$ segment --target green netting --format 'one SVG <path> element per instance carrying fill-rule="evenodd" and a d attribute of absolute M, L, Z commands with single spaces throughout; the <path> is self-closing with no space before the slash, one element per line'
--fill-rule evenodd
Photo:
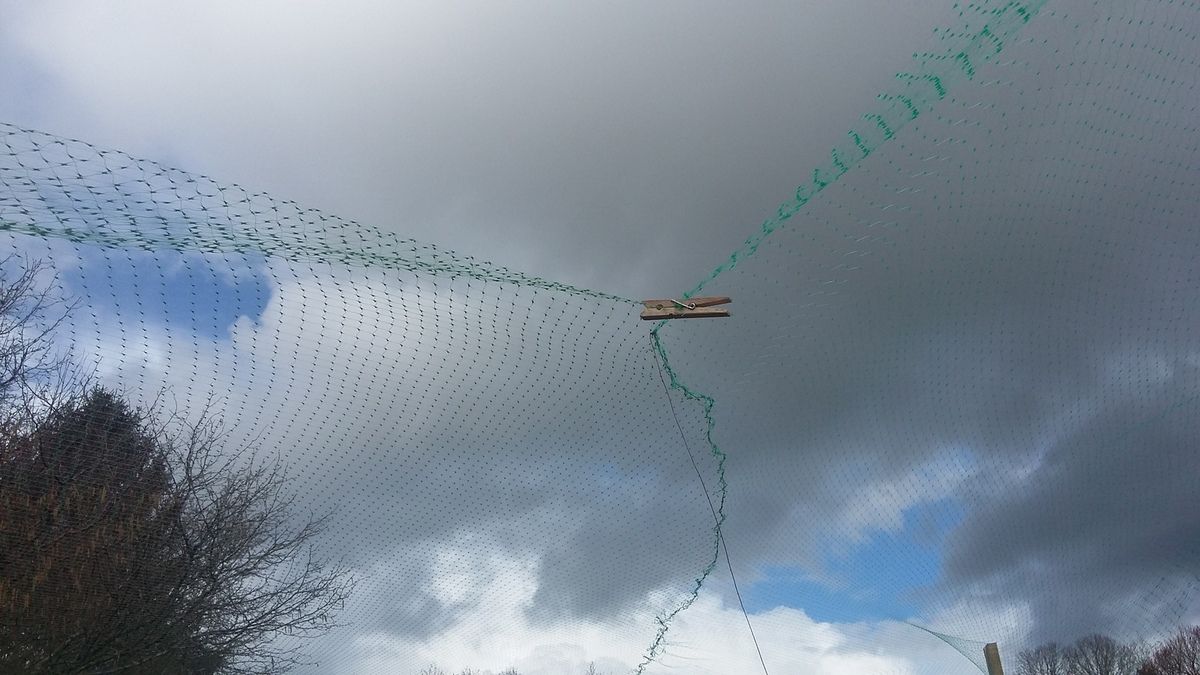
<path fill-rule="evenodd" d="M 1119 10 L 1082 4 L 1049 6 L 1015 39 L 998 42 L 991 66 L 969 72 L 932 107 L 909 106 L 908 127 L 837 180 L 816 180 L 690 294 L 714 290 L 736 298 L 736 320 L 712 325 L 670 324 L 660 330 L 672 364 L 704 363 L 681 378 L 688 390 L 715 402 L 714 447 L 736 451 L 738 469 L 730 476 L 730 505 L 778 494 L 778 504 L 731 511 L 726 534 L 769 554 L 741 572 L 747 577 L 773 565 L 836 585 L 863 583 L 854 550 L 862 539 L 900 540 L 914 525 L 945 537 L 946 559 L 914 561 L 910 569 L 869 568 L 872 592 L 920 597 L 924 626 L 979 643 L 998 639 L 1012 651 L 1047 636 L 1066 642 L 1089 630 L 1106 630 L 1131 640 L 1150 640 L 1193 614 L 1197 549 L 1177 528 L 1196 501 L 1189 488 L 1186 508 L 1139 486 L 1173 484 L 1172 474 L 1194 454 L 1196 385 L 1193 297 L 1197 183 L 1195 105 L 1195 6 L 1145 3 Z M 1143 556 L 1157 560 L 1156 568 L 1107 579 L 1099 571 L 1109 561 Z M 1096 528 L 1100 520 L 1113 534 L 1101 549 L 1077 534 Z M 1066 492 L 1066 511 L 1038 511 Z M 1105 615 L 1105 628 L 1085 625 L 1095 615 Z M 914 589 L 913 575 L 930 580 Z"/>
<path fill-rule="evenodd" d="M 1200 397 L 1200 184 L 1197 73 L 1200 5 L 1169 0 L 1118 5 L 1074 1 L 964 3 L 878 101 L 737 251 L 678 297 L 732 295 L 733 319 L 642 323 L 634 300 L 531 276 L 164 165 L 8 124 L 0 124 L 0 224 L 15 255 L 4 263 L 11 280 L 25 259 L 52 261 L 37 279 L 77 305 L 49 334 L 56 349 L 134 405 L 156 404 L 178 428 L 204 412 L 225 424 L 220 446 L 239 467 L 255 459 L 286 465 L 292 517 L 329 513 L 326 529 L 311 541 L 313 559 L 341 561 L 357 580 L 323 637 L 271 633 L 272 649 L 303 651 L 313 672 L 416 672 L 427 666 L 566 673 L 592 661 L 604 672 L 933 673 L 983 669 L 982 644 L 999 641 L 1012 669 L 1019 650 L 1101 631 L 1125 642 L 1157 640 L 1200 615 L 1196 404 Z M 0 555 L 0 578 L 34 579 L 34 592 L 0 585 L 0 666 L 65 673 L 79 641 L 52 641 L 23 656 L 38 598 L 109 596 L 100 620 L 127 620 L 139 598 L 129 587 L 94 589 L 71 567 L 28 574 L 51 547 L 19 548 L 15 515 L 0 524 L 16 555 Z M 14 513 L 19 482 L 4 472 L 0 484 Z M 91 464 L 118 461 L 84 445 Z M 234 659 L 228 668 L 273 664 Z"/>

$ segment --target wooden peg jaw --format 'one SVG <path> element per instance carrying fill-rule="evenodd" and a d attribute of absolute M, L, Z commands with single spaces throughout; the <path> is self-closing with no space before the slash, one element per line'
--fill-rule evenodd
<path fill-rule="evenodd" d="M 640 315 L 642 320 L 659 320 L 689 318 L 713 318 L 730 316 L 728 310 L 716 306 L 732 303 L 729 297 L 708 296 L 689 298 L 684 300 L 666 299 L 656 299 L 643 301 L 644 308 Z"/>

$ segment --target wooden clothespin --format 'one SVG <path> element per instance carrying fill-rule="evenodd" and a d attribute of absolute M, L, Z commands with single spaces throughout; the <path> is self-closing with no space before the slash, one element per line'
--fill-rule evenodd
<path fill-rule="evenodd" d="M 731 303 L 730 297 L 694 297 L 682 301 L 671 299 L 656 299 L 643 301 L 644 308 L 640 314 L 642 320 L 663 320 L 667 319 L 729 317 L 729 310 L 722 308 L 715 308 L 715 306 Z"/>

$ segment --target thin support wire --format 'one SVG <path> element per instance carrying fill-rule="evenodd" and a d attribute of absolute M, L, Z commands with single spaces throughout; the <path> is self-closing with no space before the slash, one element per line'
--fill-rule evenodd
<path fill-rule="evenodd" d="M 721 521 L 693 452 L 691 450 L 674 405 L 663 371 L 663 365 L 656 350 L 652 349 L 655 354 L 655 359 L 661 381 L 676 425 L 689 458 L 699 480 L 714 520 L 717 537 L 724 555 L 738 602 L 756 650 L 757 655 L 765 675 L 770 675 L 743 600 L 736 578 L 729 554 L 728 547 L 722 532 Z M 651 338 L 653 347 L 653 336 Z"/>

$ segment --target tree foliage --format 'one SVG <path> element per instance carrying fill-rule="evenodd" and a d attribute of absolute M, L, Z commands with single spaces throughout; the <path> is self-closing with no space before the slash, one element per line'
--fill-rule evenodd
<path fill-rule="evenodd" d="M 133 407 L 115 392 L 73 380 L 74 387 L 44 387 L 65 364 L 50 358 L 50 333 L 29 324 L 51 306 L 46 295 L 38 295 L 27 273 L 0 289 L 0 495 L 0 671 L 19 673 L 170 673 L 279 672 L 298 662 L 297 642 L 281 643 L 279 636 L 309 636 L 326 630 L 350 589 L 346 569 L 314 559 L 308 546 L 323 524 L 320 519 L 297 519 L 281 467 L 224 447 L 219 425 L 202 411 L 196 424 L 159 425 L 153 412 Z"/>

